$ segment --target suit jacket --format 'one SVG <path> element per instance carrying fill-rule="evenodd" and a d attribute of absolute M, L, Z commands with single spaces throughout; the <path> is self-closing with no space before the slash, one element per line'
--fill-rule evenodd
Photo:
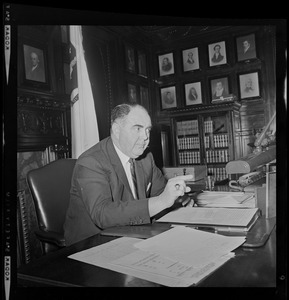
<path fill-rule="evenodd" d="M 223 60 L 224 56 L 220 54 L 218 55 L 220 56 L 216 57 L 216 54 L 214 54 L 211 60 L 212 62 L 217 63 Z"/>
<path fill-rule="evenodd" d="M 159 195 L 164 189 L 167 181 L 160 170 L 155 164 L 152 154 L 149 152 L 136 159 L 135 164 L 136 174 L 139 190 L 139 199 L 135 200 L 132 193 L 123 167 L 113 145 L 111 138 L 108 137 L 95 145 L 82 154 L 78 159 L 75 166 L 72 178 L 70 203 L 67 212 L 64 228 L 64 233 L 67 246 L 98 233 L 103 229 L 114 226 L 121 225 L 132 225 L 148 223 L 151 222 L 148 209 L 148 198 Z"/>
<path fill-rule="evenodd" d="M 45 74 L 43 69 L 41 69 L 38 65 L 33 71 L 31 70 L 30 69 L 27 73 L 27 79 L 36 81 L 45 82 Z"/>
<path fill-rule="evenodd" d="M 249 49 L 245 52 L 243 52 L 243 51 L 239 53 L 239 60 L 243 60 L 255 58 L 256 56 L 255 48 L 249 47 Z"/>

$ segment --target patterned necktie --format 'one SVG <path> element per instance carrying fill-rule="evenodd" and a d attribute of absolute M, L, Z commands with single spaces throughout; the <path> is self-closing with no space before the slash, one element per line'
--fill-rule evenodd
<path fill-rule="evenodd" d="M 139 197 L 138 194 L 137 183 L 135 169 L 134 159 L 130 158 L 129 160 L 131 173 L 134 187 L 135 195 L 136 195 L 136 199 L 140 198 Z"/>

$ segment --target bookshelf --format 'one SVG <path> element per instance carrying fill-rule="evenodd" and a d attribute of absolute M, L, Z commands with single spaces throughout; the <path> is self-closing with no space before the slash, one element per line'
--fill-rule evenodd
<path fill-rule="evenodd" d="M 208 115 L 203 117 L 204 131 L 204 140 L 205 158 L 205 162 L 207 165 L 208 173 L 213 175 L 216 181 L 221 181 L 227 178 L 225 166 L 232 156 L 231 146 L 230 142 L 231 138 L 229 134 L 228 125 L 226 115 L 224 112 L 223 114 L 215 116 Z"/>
<path fill-rule="evenodd" d="M 178 167 L 186 167 L 200 165 L 207 165 L 208 174 L 213 176 L 216 182 L 220 182 L 228 178 L 225 167 L 228 162 L 237 158 L 238 154 L 235 146 L 239 143 L 240 136 L 238 120 L 239 106 L 233 104 L 214 106 L 214 110 L 211 106 L 199 111 L 194 111 L 189 114 L 175 117 L 172 122 L 175 145 L 175 162 Z"/>
<path fill-rule="evenodd" d="M 200 146 L 200 139 L 198 125 L 198 119 L 190 119 L 192 120 L 180 121 L 177 122 L 177 144 L 179 160 L 179 165 L 193 165 L 201 163 Z"/>

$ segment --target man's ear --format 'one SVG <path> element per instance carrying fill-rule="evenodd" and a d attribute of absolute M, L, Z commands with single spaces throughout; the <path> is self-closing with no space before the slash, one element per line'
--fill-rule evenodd
<path fill-rule="evenodd" d="M 120 125 L 117 123 L 113 123 L 112 126 L 112 132 L 118 139 L 120 130 Z"/>

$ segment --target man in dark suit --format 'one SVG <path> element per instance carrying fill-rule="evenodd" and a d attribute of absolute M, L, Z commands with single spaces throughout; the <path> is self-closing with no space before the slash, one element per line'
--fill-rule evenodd
<path fill-rule="evenodd" d="M 256 57 L 256 51 L 254 46 L 252 45 L 251 44 L 249 40 L 244 40 L 242 44 L 243 44 L 243 48 L 240 52 L 239 50 L 239 60 L 244 60 L 251 59 Z"/>
<path fill-rule="evenodd" d="M 217 63 L 221 62 L 224 58 L 224 57 L 220 52 L 221 47 L 218 43 L 217 45 L 215 45 L 213 49 L 214 49 L 215 52 L 211 60 L 213 63 Z"/>
<path fill-rule="evenodd" d="M 44 70 L 40 67 L 39 63 L 39 59 L 37 54 L 35 52 L 31 52 L 30 56 L 32 65 L 30 69 L 27 70 L 26 77 L 27 79 L 41 82 L 45 82 L 45 75 Z"/>
<path fill-rule="evenodd" d="M 119 225 L 133 225 L 150 223 L 152 218 L 165 209 L 172 206 L 177 198 L 191 189 L 185 185 L 185 180 L 192 180 L 192 175 L 180 176 L 166 180 L 160 170 L 155 164 L 152 154 L 146 151 L 150 138 L 151 120 L 145 108 L 137 104 L 122 104 L 115 107 L 111 114 L 111 135 L 84 152 L 77 160 L 72 179 L 70 203 L 68 209 L 64 226 L 66 244 L 69 245 L 98 233 L 103 229 Z M 130 158 L 134 159 L 137 187 L 133 183 L 133 178 L 130 167 Z"/>

